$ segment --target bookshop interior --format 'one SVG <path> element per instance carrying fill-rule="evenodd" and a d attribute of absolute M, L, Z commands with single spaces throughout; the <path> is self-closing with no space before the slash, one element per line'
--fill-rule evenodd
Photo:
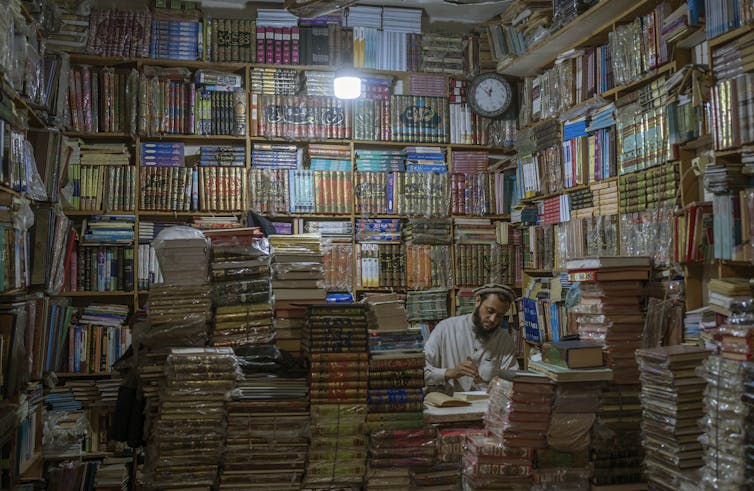
<path fill-rule="evenodd" d="M 0 489 L 27 491 L 295 491 L 640 491 L 754 490 L 754 50 L 754 0 L 0 0 Z"/>

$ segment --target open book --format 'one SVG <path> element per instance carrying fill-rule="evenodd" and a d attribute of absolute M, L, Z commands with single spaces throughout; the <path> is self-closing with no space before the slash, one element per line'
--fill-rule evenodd
<path fill-rule="evenodd" d="M 439 392 L 431 392 L 424 397 L 424 402 L 432 406 L 437 407 L 455 407 L 466 406 L 471 405 L 471 402 L 457 398 L 449 396 L 443 393 Z"/>

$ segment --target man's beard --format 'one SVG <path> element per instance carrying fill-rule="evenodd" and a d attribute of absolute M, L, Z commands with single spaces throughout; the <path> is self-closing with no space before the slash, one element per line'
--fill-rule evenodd
<path fill-rule="evenodd" d="M 472 323 L 473 331 L 475 335 L 480 341 L 485 342 L 491 337 L 495 330 L 495 329 L 488 330 L 484 328 L 479 313 L 479 308 L 477 307 L 474 311 L 472 317 Z"/>

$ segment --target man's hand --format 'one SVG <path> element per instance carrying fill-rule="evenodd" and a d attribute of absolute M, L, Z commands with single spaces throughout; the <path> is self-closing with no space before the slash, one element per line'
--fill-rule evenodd
<path fill-rule="evenodd" d="M 479 376 L 478 370 L 476 366 L 469 356 L 466 360 L 455 367 L 446 369 L 445 376 L 446 381 L 449 380 L 454 380 L 459 378 L 463 376 L 468 376 L 477 379 Z"/>

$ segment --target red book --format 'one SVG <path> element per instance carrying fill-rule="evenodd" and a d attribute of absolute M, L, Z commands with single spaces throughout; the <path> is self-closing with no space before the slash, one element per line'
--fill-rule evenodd
<path fill-rule="evenodd" d="M 276 27 L 274 30 L 274 45 L 273 58 L 275 64 L 283 64 L 283 27 Z"/>
<path fill-rule="evenodd" d="M 264 62 L 270 64 L 274 63 L 274 49 L 275 33 L 273 27 L 266 28 L 265 45 L 265 58 Z"/>
<path fill-rule="evenodd" d="M 263 26 L 257 26 L 256 31 L 256 63 L 265 63 L 265 50 L 266 30 L 267 28 Z"/>
<path fill-rule="evenodd" d="M 300 63 L 299 36 L 299 27 L 290 27 L 291 37 L 291 64 L 296 65 Z"/>
<path fill-rule="evenodd" d="M 282 63 L 287 65 L 291 64 L 291 44 L 292 36 L 290 27 L 283 27 L 282 30 Z"/>

